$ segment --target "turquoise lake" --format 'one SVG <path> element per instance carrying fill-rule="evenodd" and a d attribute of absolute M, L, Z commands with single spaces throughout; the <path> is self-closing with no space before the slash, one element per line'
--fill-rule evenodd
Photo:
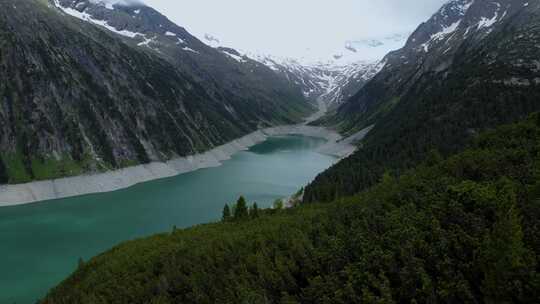
<path fill-rule="evenodd" d="M 326 142 L 321 139 L 297 136 L 273 137 L 247 151 L 239 153 L 219 167 L 200 170 L 175 177 L 149 182 L 119 191 L 44 202 L 27 205 L 0 208 L 0 303 L 34 303 L 46 294 L 49 289 L 57 284 L 75 270 L 79 258 L 88 259 L 123 241 L 168 231 L 175 225 L 179 228 L 215 221 L 220 218 L 224 204 L 235 201 L 240 195 L 244 195 L 250 203 L 255 201 L 262 207 L 270 207 L 273 201 L 290 195 L 311 181 L 318 174 L 336 162 L 337 158 L 317 153 L 316 149 Z"/>

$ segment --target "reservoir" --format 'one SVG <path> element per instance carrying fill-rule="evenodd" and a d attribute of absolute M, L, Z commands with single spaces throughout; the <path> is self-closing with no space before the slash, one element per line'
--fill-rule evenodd
<path fill-rule="evenodd" d="M 124 241 L 172 230 L 173 226 L 181 228 L 220 220 L 223 205 L 234 201 L 243 194 L 250 203 L 257 202 L 260 207 L 270 207 L 274 200 L 292 195 L 323 171 L 337 161 L 335 157 L 319 154 L 316 150 L 326 142 L 322 139 L 300 136 L 279 136 L 270 138 L 266 141 L 236 155 L 219 167 L 204 169 L 174 177 L 149 182 L 118 191 L 43 202 L 27 205 L 0 208 L 0 303 L 32 304 L 50 289 L 74 271 L 80 258 L 86 260 Z"/>

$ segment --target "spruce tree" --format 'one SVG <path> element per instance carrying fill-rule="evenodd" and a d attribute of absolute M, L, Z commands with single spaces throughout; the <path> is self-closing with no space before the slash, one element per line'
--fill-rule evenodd
<path fill-rule="evenodd" d="M 9 178 L 7 169 L 1 157 L 0 158 L 0 184 L 6 184 L 9 182 Z"/>
<path fill-rule="evenodd" d="M 224 222 L 230 221 L 231 217 L 231 212 L 229 207 L 227 203 L 224 207 L 223 211 L 222 220 Z"/>
<path fill-rule="evenodd" d="M 483 289 L 487 301 L 494 301 L 498 300 L 511 302 L 511 296 L 514 292 L 514 282 L 520 279 L 527 281 L 527 277 L 520 277 L 520 273 L 526 273 L 525 269 L 529 267 L 534 267 L 534 261 L 526 258 L 532 254 L 526 249 L 523 240 L 524 235 L 521 224 L 521 219 L 517 205 L 517 196 L 513 185 L 505 179 L 501 182 L 502 186 L 498 194 L 498 200 L 496 203 L 496 209 L 495 220 L 491 232 L 485 237 L 480 255 L 484 276 Z"/>
<path fill-rule="evenodd" d="M 279 199 L 275 201 L 274 200 L 273 207 L 276 210 L 282 210 L 284 208 L 284 204 L 283 200 Z"/>
<path fill-rule="evenodd" d="M 444 159 L 440 153 L 437 149 L 431 149 L 427 154 L 425 159 L 425 163 L 429 166 L 433 166 L 438 164 L 442 162 Z"/>
<path fill-rule="evenodd" d="M 255 202 L 252 207 L 251 211 L 250 212 L 250 216 L 253 218 L 258 218 L 259 216 L 259 209 L 257 203 Z"/>
<path fill-rule="evenodd" d="M 80 257 L 78 260 L 78 269 L 82 269 L 82 268 L 85 264 L 84 259 Z"/>
<path fill-rule="evenodd" d="M 247 204 L 245 199 L 242 195 L 238 200 L 234 212 L 234 218 L 237 220 L 247 218 L 249 215 Z"/>

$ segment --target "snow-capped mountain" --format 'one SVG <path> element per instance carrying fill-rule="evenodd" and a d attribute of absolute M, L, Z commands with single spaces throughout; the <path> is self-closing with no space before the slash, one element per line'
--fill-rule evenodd
<path fill-rule="evenodd" d="M 355 94 L 359 90 L 384 67 L 386 61 L 378 61 L 390 51 L 402 47 L 406 40 L 407 36 L 398 34 L 376 39 L 352 41 L 346 41 L 341 49 L 337 50 L 328 58 L 320 58 L 311 56 L 308 49 L 305 56 L 300 58 L 291 58 L 276 56 L 249 51 L 228 48 L 221 45 L 220 39 L 210 34 L 204 34 L 202 40 L 207 44 L 219 50 L 239 62 L 245 63 L 251 60 L 255 60 L 270 68 L 276 73 L 283 76 L 290 82 L 300 87 L 305 97 L 313 101 L 322 101 L 330 107 L 336 107 Z"/>
<path fill-rule="evenodd" d="M 206 44 L 154 9 L 138 1 L 130 0 L 49 0 L 51 4 L 63 13 L 100 27 L 123 38 L 125 42 L 141 50 L 150 52 L 170 62 L 178 69 L 194 78 L 215 98 L 222 101 L 234 115 L 238 114 L 235 108 L 240 107 L 248 101 L 259 104 L 260 109 L 267 108 L 264 113 L 272 113 L 271 109 L 286 110 L 280 107 L 272 107 L 277 101 L 291 104 L 294 108 L 302 102 L 306 101 L 299 86 L 290 82 L 281 75 L 275 73 L 266 66 L 254 60 L 243 58 L 232 49 L 219 49 Z M 215 46 L 220 42 L 217 38 L 207 35 L 203 39 L 212 42 Z"/>
<path fill-rule="evenodd" d="M 136 1 L 70 0 L 51 0 L 54 5 L 65 13 L 77 18 L 104 28 L 123 37 L 138 47 L 156 52 L 161 56 L 176 64 L 178 68 L 210 86 L 214 83 L 209 77 L 219 78 L 218 82 L 224 83 L 226 88 L 240 95 L 256 90 L 239 90 L 239 88 L 252 87 L 263 91 L 263 94 L 270 95 L 273 91 L 261 86 L 262 82 L 277 84 L 284 91 L 286 86 L 296 88 L 303 93 L 304 97 L 312 101 L 323 101 L 329 105 L 339 105 L 357 92 L 383 67 L 385 62 L 378 61 L 389 51 L 398 48 L 404 44 L 406 36 L 400 34 L 379 38 L 345 41 L 342 47 L 334 52 L 329 58 L 316 58 L 307 52 L 304 58 L 285 58 L 241 50 L 237 50 L 221 44 L 220 38 L 207 33 L 198 39 L 153 9 Z M 240 76 L 233 70 L 241 70 Z"/>
<path fill-rule="evenodd" d="M 442 81 L 458 68 L 458 63 L 468 60 L 475 56 L 478 65 L 482 62 L 484 71 L 473 83 L 499 83 L 530 84 L 531 80 L 523 78 L 518 70 L 514 71 L 515 75 L 504 73 L 495 73 L 491 70 L 495 68 L 497 61 L 507 72 L 516 68 L 533 70 L 537 69 L 537 53 L 519 49 L 510 50 L 511 44 L 505 48 L 497 44 L 496 37 L 502 36 L 516 28 L 523 28 L 525 23 L 534 26 L 536 20 L 527 18 L 527 12 L 534 12 L 539 5 L 538 1 L 518 0 L 451 0 L 446 3 L 428 20 L 420 25 L 408 39 L 404 47 L 387 55 L 383 60 L 386 64 L 376 77 L 338 110 L 338 116 L 333 120 L 342 122 L 348 120 L 347 126 L 353 128 L 357 125 L 371 124 L 375 121 L 368 121 L 378 118 L 375 114 L 382 115 L 406 98 L 422 95 L 425 90 L 416 88 L 421 84 L 435 83 Z M 515 40 L 524 39 L 535 40 L 533 33 L 516 35 Z M 484 48 L 482 55 L 478 54 L 478 48 Z M 490 40 L 493 48 L 486 48 Z"/>
<path fill-rule="evenodd" d="M 207 33 L 198 39 L 153 9 L 136 1 L 70 0 L 52 0 L 55 6 L 67 14 L 99 26 L 124 37 L 139 47 L 154 51 L 173 62 L 181 69 L 198 79 L 212 85 L 212 81 L 207 78 L 213 74 L 231 90 L 241 87 L 251 86 L 259 88 L 261 81 L 277 83 L 287 80 L 289 86 L 299 88 L 305 97 L 312 101 L 322 100 L 330 105 L 338 105 L 354 94 L 384 66 L 377 60 L 390 50 L 399 48 L 405 41 L 404 35 L 395 35 L 373 39 L 345 41 L 342 48 L 335 51 L 332 57 L 315 59 L 309 53 L 303 58 L 283 58 L 230 48 L 222 44 L 219 38 Z M 230 76 L 234 69 L 244 70 L 242 74 L 250 76 L 248 81 Z M 264 68 L 269 68 L 274 71 L 273 76 Z M 199 66 L 193 69 L 194 62 Z M 244 94 L 245 90 L 237 94 Z M 285 86 L 282 82 L 281 87 Z"/>
<path fill-rule="evenodd" d="M 421 63 L 425 66 L 438 63 L 443 63 L 454 57 L 459 48 L 464 42 L 471 43 L 479 43 L 499 25 L 529 5 L 529 0 L 450 0 L 426 22 L 419 26 L 415 32 L 410 36 L 404 48 L 387 56 L 390 64 L 403 61 L 408 64 Z M 429 68 L 437 69 L 436 65 Z"/>
<path fill-rule="evenodd" d="M 0 42 L 1 66 L 0 91 L 5 92 L 0 99 L 0 107 L 7 110 L 0 113 L 0 149 L 10 155 L 20 155 L 21 175 L 0 174 L 0 183 L 18 183 L 114 169 L 154 161 L 162 161 L 201 152 L 243 136 L 262 127 L 302 122 L 314 109 L 303 96 L 300 89 L 262 64 L 255 61 L 241 63 L 202 42 L 152 8 L 133 1 L 59 0 L 42 1 L 30 0 L 2 0 L 0 4 Z M 36 168 L 52 161 L 51 170 L 44 177 Z M 0 169 L 12 166 L 0 160 Z M 73 170 L 65 170 L 67 163 Z M 10 106 L 14 101 L 18 107 Z"/>
<path fill-rule="evenodd" d="M 353 97 L 339 108 L 336 115 L 323 121 L 338 128 L 344 133 L 353 134 L 369 126 L 373 126 L 362 142 L 362 148 L 349 158 L 320 175 L 305 191 L 304 200 L 332 199 L 331 193 L 346 195 L 356 193 L 377 182 L 384 172 L 404 173 L 408 168 L 432 158 L 429 151 L 437 151 L 444 155 L 460 151 L 474 140 L 485 148 L 484 140 L 477 137 L 480 132 L 523 119 L 540 109 L 540 1 L 514 0 L 453 0 L 448 2 L 413 33 L 405 47 L 386 56 L 387 63 L 380 73 Z M 476 176 L 483 164 L 472 164 L 471 170 L 451 165 L 445 168 L 458 175 Z M 473 155 L 478 150 L 469 150 Z M 505 168 L 492 168 L 499 171 Z"/>
<path fill-rule="evenodd" d="M 302 88 L 304 96 L 312 100 L 322 101 L 330 107 L 337 106 L 353 95 L 368 81 L 380 71 L 384 64 L 376 61 L 359 61 L 343 65 L 330 61 L 325 63 L 321 62 L 315 63 L 302 63 L 294 59 L 252 54 L 247 57 L 251 57 L 266 65 L 274 71 L 285 76 L 290 81 L 298 85 Z"/>

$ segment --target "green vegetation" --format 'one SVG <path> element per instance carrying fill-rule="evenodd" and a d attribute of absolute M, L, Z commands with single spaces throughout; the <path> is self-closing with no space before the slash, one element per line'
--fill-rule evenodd
<path fill-rule="evenodd" d="M 255 203 L 249 208 L 244 196 L 240 196 L 240 197 L 234 205 L 233 203 L 232 210 L 233 210 L 231 213 L 231 209 L 228 204 L 224 206 L 222 217 L 222 221 L 224 222 L 239 221 L 258 218 L 259 216 L 259 209 L 257 203 Z"/>
<path fill-rule="evenodd" d="M 231 214 L 230 207 L 227 205 L 225 205 L 223 210 L 222 221 L 225 222 L 226 222 L 231 220 Z"/>
<path fill-rule="evenodd" d="M 32 180 L 31 176 L 28 174 L 24 164 L 22 155 L 18 153 L 13 154 L 7 154 L 2 157 L 6 168 L 9 183 L 23 183 L 28 182 Z"/>
<path fill-rule="evenodd" d="M 534 64 L 538 59 L 538 46 L 540 42 L 540 7 L 536 6 L 517 11 L 507 22 L 494 25 L 493 32 L 480 40 L 473 35 L 447 42 L 452 46 L 440 49 L 432 48 L 426 55 L 416 52 L 414 44 L 410 44 L 392 56 L 388 56 L 389 61 L 383 70 L 354 96 L 339 108 L 336 115 L 326 117 L 324 123 L 336 126 L 345 134 L 353 133 L 371 125 L 376 125 L 360 144 L 361 148 L 353 155 L 322 174 L 306 190 L 304 200 L 314 202 L 331 201 L 342 196 L 352 195 L 371 186 L 379 180 L 386 170 L 396 176 L 422 162 L 429 151 L 435 149 L 446 156 L 459 152 L 479 133 L 491 128 L 525 119 L 531 112 L 540 111 L 540 89 L 534 79 L 540 79 L 540 71 Z M 512 78 L 525 80 L 530 85 L 516 85 L 508 82 Z M 401 55 L 407 56 L 407 65 L 399 59 Z M 410 38 L 418 38 L 419 31 Z"/>
<path fill-rule="evenodd" d="M 234 208 L 233 207 L 234 213 L 234 218 L 238 220 L 247 218 L 249 217 L 249 213 L 247 205 L 247 203 L 244 197 L 241 196 L 238 200 Z"/>
<path fill-rule="evenodd" d="M 251 218 L 258 218 L 259 216 L 259 208 L 257 203 L 255 202 L 251 208 L 250 207 L 249 214 Z"/>
<path fill-rule="evenodd" d="M 284 210 L 271 209 L 258 212 L 259 218 L 248 218 L 237 206 L 246 202 L 240 198 L 233 213 L 243 216 L 242 220 L 205 225 L 125 243 L 81 265 L 73 275 L 49 293 L 43 303 L 368 303 L 536 303 L 540 298 L 540 224 L 540 115 L 534 115 L 528 121 L 502 127 L 479 136 L 470 148 L 445 160 L 435 151 L 419 166 L 398 176 L 388 173 L 374 186 L 352 197 L 343 197 L 331 204 L 310 204 Z"/>
<path fill-rule="evenodd" d="M 84 159 L 79 162 L 72 160 L 68 155 L 64 155 L 60 161 L 54 158 L 36 159 L 32 159 L 32 171 L 34 175 L 34 179 L 39 180 L 46 180 L 61 177 L 73 176 L 83 174 L 85 166 L 91 161 L 90 156 L 87 155 Z"/>
<path fill-rule="evenodd" d="M 74 160 L 68 155 L 64 155 L 59 159 L 52 157 L 34 157 L 30 159 L 30 168 L 25 167 L 24 159 L 21 153 L 5 153 L 2 158 L 2 164 L 5 166 L 4 169 L 7 174 L 5 181 L 13 184 L 29 182 L 33 180 L 45 180 L 79 175 L 84 173 L 93 161 L 89 155 L 84 155 L 81 160 Z"/>
<path fill-rule="evenodd" d="M 278 210 L 282 210 L 284 207 L 284 203 L 282 199 L 280 199 L 276 200 L 273 204 L 273 209 Z"/>

